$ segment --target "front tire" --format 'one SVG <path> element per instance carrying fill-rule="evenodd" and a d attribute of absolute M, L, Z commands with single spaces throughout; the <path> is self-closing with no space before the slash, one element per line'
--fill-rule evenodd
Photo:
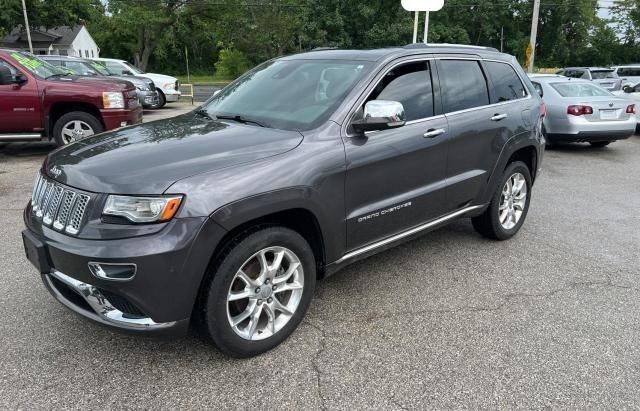
<path fill-rule="evenodd" d="M 53 136 L 55 141 L 58 146 L 62 146 L 68 144 L 85 137 L 102 132 L 104 129 L 99 119 L 89 113 L 80 111 L 74 111 L 62 115 L 55 123 L 53 129 Z"/>
<path fill-rule="evenodd" d="M 530 203 L 532 182 L 530 171 L 524 162 L 517 161 L 509 165 L 505 170 L 490 204 L 483 214 L 472 219 L 472 223 L 476 231 L 485 237 L 497 240 L 505 240 L 512 237 L 518 232 L 525 220 Z"/>
<path fill-rule="evenodd" d="M 200 325 L 221 351 L 233 357 L 244 358 L 261 354 L 277 346 L 295 330 L 304 316 L 312 299 L 316 276 L 316 264 L 312 249 L 303 237 L 295 231 L 282 227 L 268 227 L 246 234 L 232 241 L 213 265 L 204 284 L 199 304 Z"/>

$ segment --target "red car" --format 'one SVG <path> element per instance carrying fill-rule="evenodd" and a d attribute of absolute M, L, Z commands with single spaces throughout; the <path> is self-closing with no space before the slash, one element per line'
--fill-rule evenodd
<path fill-rule="evenodd" d="M 106 79 L 97 79 L 72 75 L 28 53 L 16 50 L 0 49 L 0 141 L 20 141 L 52 139 L 60 146 L 70 143 L 80 138 L 116 128 L 139 123 L 142 119 L 142 108 L 139 103 L 135 87 L 129 81 Z"/>

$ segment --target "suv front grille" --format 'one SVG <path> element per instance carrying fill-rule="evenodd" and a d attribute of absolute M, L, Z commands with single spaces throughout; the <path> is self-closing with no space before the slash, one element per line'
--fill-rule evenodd
<path fill-rule="evenodd" d="M 90 200 L 90 196 L 48 179 L 39 174 L 35 183 L 31 201 L 32 211 L 37 218 L 41 219 L 44 226 L 52 226 L 55 230 L 69 234 L 75 235 L 79 232 L 87 206 Z"/>

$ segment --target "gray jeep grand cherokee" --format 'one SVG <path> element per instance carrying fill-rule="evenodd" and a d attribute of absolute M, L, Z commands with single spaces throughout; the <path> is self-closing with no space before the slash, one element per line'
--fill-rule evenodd
<path fill-rule="evenodd" d="M 50 153 L 39 172 L 31 201 L 23 212 L 27 229 L 22 233 L 27 256 L 38 269 L 47 288 L 59 302 L 84 317 L 123 330 L 155 333 L 184 331 L 192 321 L 224 352 L 237 357 L 253 356 L 275 347 L 296 329 L 311 302 L 316 281 L 352 263 L 462 217 L 471 217 L 475 228 L 483 235 L 500 241 L 517 234 L 525 219 L 545 146 L 540 127 L 545 107 L 514 58 L 491 49 L 448 45 L 416 46 L 373 50 L 320 50 L 271 60 L 248 72 L 193 112 L 173 118 L 88 137 Z"/>

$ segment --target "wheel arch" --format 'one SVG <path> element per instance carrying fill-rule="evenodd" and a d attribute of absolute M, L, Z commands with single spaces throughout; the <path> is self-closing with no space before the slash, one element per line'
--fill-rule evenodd
<path fill-rule="evenodd" d="M 76 111 L 84 112 L 93 116 L 99 121 L 104 128 L 106 128 L 103 118 L 98 108 L 90 103 L 76 102 L 56 102 L 49 109 L 46 134 L 49 139 L 53 138 L 53 132 L 54 126 L 60 117 L 68 113 Z"/>

